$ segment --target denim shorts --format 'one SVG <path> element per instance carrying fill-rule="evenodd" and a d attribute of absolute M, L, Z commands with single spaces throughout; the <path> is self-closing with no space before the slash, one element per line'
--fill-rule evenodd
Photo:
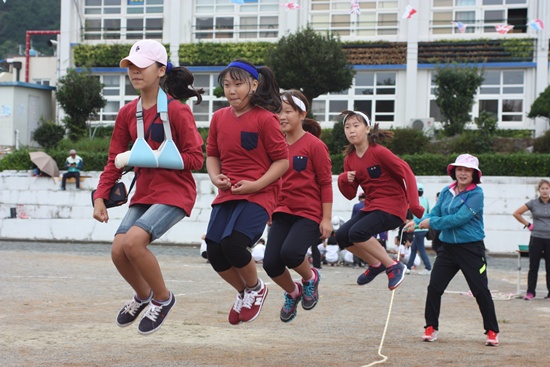
<path fill-rule="evenodd" d="M 145 205 L 147 204 L 137 204 L 131 206 L 122 221 L 115 234 L 115 235 L 124 234 L 133 226 L 141 228 L 151 235 L 151 242 L 159 238 L 172 227 L 187 215 L 183 209 L 173 206 L 161 204 Z"/>

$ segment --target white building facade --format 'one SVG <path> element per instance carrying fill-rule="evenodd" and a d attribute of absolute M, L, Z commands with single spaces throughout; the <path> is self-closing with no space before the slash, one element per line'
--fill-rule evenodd
<path fill-rule="evenodd" d="M 61 30 L 58 47 L 60 76 L 75 65 L 72 60 L 72 47 L 79 44 L 132 44 L 140 39 L 155 39 L 169 46 L 169 59 L 175 65 L 179 64 L 178 50 L 182 44 L 213 42 L 276 42 L 283 36 L 309 26 L 320 32 L 330 31 L 338 34 L 344 43 L 360 42 L 401 43 L 406 47 L 404 62 L 396 64 L 371 63 L 353 64 L 356 74 L 352 86 L 346 91 L 320 96 L 313 101 L 312 112 L 323 127 L 331 127 L 337 115 L 344 109 L 362 110 L 385 128 L 411 127 L 416 120 L 420 128 L 429 128 L 441 118 L 434 100 L 432 78 L 437 64 L 426 62 L 425 50 L 432 44 L 446 40 L 467 49 L 482 40 L 532 40 L 533 48 L 529 57 L 519 60 L 510 59 L 503 62 L 484 62 L 485 80 L 478 92 L 471 114 L 474 119 L 482 111 L 491 111 L 498 117 L 499 129 L 530 129 L 538 137 L 548 129 L 548 122 L 545 118 L 530 119 L 526 117 L 532 103 L 549 84 L 549 31 L 546 27 L 538 31 L 527 23 L 537 19 L 550 27 L 550 3 L 546 0 L 359 0 L 360 14 L 352 13 L 350 0 L 295 0 L 301 8 L 288 10 L 283 0 L 242 0 L 243 4 L 227 0 L 61 0 Z M 96 123 L 112 124 L 120 107 L 137 96 L 126 76 L 126 70 L 115 67 L 93 68 L 92 72 L 100 77 L 105 86 L 104 95 L 108 101 Z M 213 91 L 217 84 L 217 76 L 223 66 L 188 66 L 195 76 L 195 87 L 204 88 L 206 92 L 201 104 L 192 108 L 199 127 L 208 127 L 212 114 L 226 104 L 225 99 L 215 97 Z M 509 33 L 501 34 L 495 30 L 497 25 L 515 25 Z M 417 11 L 409 19 L 403 16 L 410 7 Z M 457 26 L 458 22 L 467 26 L 462 34 Z"/>

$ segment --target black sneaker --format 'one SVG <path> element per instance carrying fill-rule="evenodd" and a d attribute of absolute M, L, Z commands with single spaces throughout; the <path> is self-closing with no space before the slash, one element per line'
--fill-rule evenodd
<path fill-rule="evenodd" d="M 394 290 L 396 288 L 401 284 L 404 279 L 406 266 L 402 263 L 398 262 L 386 269 L 386 273 L 388 277 L 388 287 L 390 290 Z"/>
<path fill-rule="evenodd" d="M 317 269 L 313 268 L 311 269 L 315 276 L 315 279 L 310 281 L 302 281 L 303 291 L 302 308 L 306 310 L 310 310 L 314 308 L 318 302 L 319 297 L 318 290 L 320 279 L 320 274 Z"/>
<path fill-rule="evenodd" d="M 285 292 L 284 295 L 285 299 L 285 303 L 281 309 L 280 313 L 280 317 L 281 321 L 286 322 L 290 322 L 296 317 L 297 313 L 297 309 L 298 305 L 302 299 L 302 287 L 299 283 L 295 283 L 300 292 L 300 296 L 299 294 L 297 298 L 292 298 L 289 294 Z"/>
<path fill-rule="evenodd" d="M 119 327 L 126 327 L 132 324 L 137 318 L 142 311 L 149 305 L 149 301 L 141 302 L 134 296 L 120 311 L 117 316 L 116 322 Z"/>
<path fill-rule="evenodd" d="M 374 267 L 370 265 L 367 265 L 367 269 L 357 278 L 357 284 L 360 285 L 364 285 L 369 283 L 378 275 L 383 272 L 387 268 L 382 264 L 378 267 Z"/>
<path fill-rule="evenodd" d="M 152 300 L 149 307 L 140 322 L 138 328 L 138 332 L 143 335 L 147 335 L 152 333 L 156 331 L 160 328 L 166 317 L 170 312 L 172 308 L 176 303 L 176 299 L 174 295 L 170 291 L 171 300 L 168 305 L 162 305 L 154 300 Z"/>

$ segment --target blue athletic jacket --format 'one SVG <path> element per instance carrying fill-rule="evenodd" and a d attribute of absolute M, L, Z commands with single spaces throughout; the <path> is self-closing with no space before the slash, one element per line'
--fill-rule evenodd
<path fill-rule="evenodd" d="M 430 213 L 424 217 L 430 218 L 430 227 L 436 230 L 441 230 L 439 237 L 441 241 L 446 243 L 457 244 L 480 241 L 485 238 L 483 217 L 484 197 L 483 190 L 479 186 L 472 184 L 464 191 L 459 194 L 455 194 L 454 189 L 457 183 L 453 183 L 442 190 L 436 204 L 432 209 Z"/>

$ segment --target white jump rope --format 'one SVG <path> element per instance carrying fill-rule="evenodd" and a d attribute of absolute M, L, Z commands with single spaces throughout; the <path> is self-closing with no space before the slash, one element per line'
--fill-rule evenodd
<path fill-rule="evenodd" d="M 388 357 L 384 355 L 381 353 L 385 338 L 390 319 L 393 304 L 395 292 L 395 288 L 393 291 L 392 289 L 389 307 L 387 317 L 382 336 L 378 350 L 378 355 L 383 358 L 382 359 L 371 363 L 366 365 L 360 366 L 363 367 L 368 367 L 373 366 L 377 364 L 383 363 L 387 361 Z M 402 242 L 403 234 L 404 230 L 402 230 L 401 233 L 399 243 L 400 245 Z M 398 249 L 398 257 L 397 261 L 399 261 L 400 254 Z"/>

